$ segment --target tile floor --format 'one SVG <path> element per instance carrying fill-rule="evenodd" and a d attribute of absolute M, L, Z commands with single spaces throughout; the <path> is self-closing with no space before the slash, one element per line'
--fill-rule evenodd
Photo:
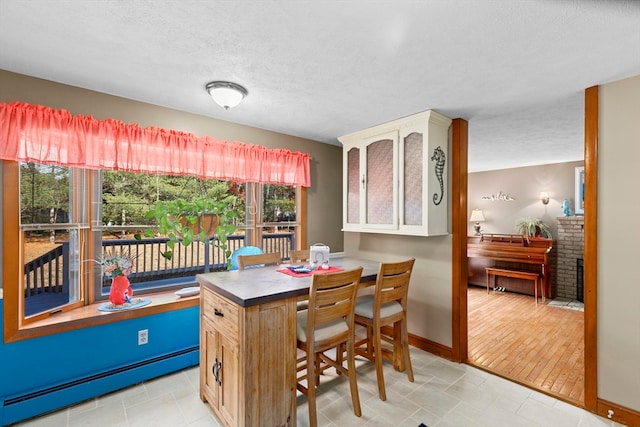
<path fill-rule="evenodd" d="M 353 414 L 349 394 L 348 381 L 342 376 L 334 376 L 328 371 L 319 390 L 318 403 L 318 420 L 320 426 L 340 427 L 351 426 L 417 427 L 422 423 L 430 427 L 458 426 L 463 427 L 531 427 L 538 426 L 569 427 L 621 426 L 615 423 L 540 393 L 467 365 L 454 363 L 412 347 L 411 352 L 415 378 L 414 384 L 407 381 L 406 374 L 397 372 L 385 365 L 387 401 L 383 402 L 378 399 L 374 365 L 364 360 L 358 362 L 358 384 L 363 415 L 360 419 Z M 217 427 L 221 425 L 206 404 L 199 399 L 198 386 L 198 366 L 121 390 L 59 411 L 17 424 L 22 427 L 66 427 L 86 426 L 151 427 Z M 298 396 L 298 426 L 308 427 L 308 412 L 305 396 Z"/>

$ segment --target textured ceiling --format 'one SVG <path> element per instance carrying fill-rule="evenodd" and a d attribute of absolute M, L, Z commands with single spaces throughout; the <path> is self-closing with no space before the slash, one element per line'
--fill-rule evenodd
<path fill-rule="evenodd" d="M 469 120 L 469 171 L 480 171 L 583 159 L 583 89 L 640 74 L 640 1 L 458 0 L 333 1 L 283 0 L 242 1 L 146 0 L 127 1 L 43 0 L 0 0 L 0 69 L 24 74 L 158 105 L 338 145 L 338 136 L 431 108 L 451 117 Z M 211 80 L 229 80 L 245 86 L 250 94 L 237 108 L 227 111 L 215 105 L 203 87 Z"/>

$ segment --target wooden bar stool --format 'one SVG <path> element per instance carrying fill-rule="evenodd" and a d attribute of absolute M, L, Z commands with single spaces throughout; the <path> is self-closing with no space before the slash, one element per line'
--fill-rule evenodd
<path fill-rule="evenodd" d="M 239 270 L 243 270 L 248 267 L 253 266 L 258 266 L 280 264 L 281 258 L 279 253 L 263 253 L 265 254 L 247 255 L 240 255 L 237 257 Z"/>
<path fill-rule="evenodd" d="M 310 249 L 303 249 L 301 250 L 290 250 L 290 256 L 289 261 L 291 264 L 300 262 L 305 263 L 309 261 L 310 255 Z M 297 304 L 298 310 L 305 310 L 308 306 L 308 301 L 307 296 L 299 297 Z"/>
<path fill-rule="evenodd" d="M 352 270 L 333 273 L 314 275 L 309 293 L 309 306 L 307 310 L 299 311 L 297 317 L 297 347 L 305 353 L 304 357 L 298 360 L 298 372 L 297 385 L 297 389 L 308 397 L 309 421 L 311 427 L 317 427 L 316 398 L 316 389 L 319 384 L 321 372 L 330 367 L 334 367 L 337 372 L 348 376 L 354 413 L 358 417 L 362 416 L 356 377 L 354 345 L 354 311 L 357 289 L 362 272 L 362 267 Z M 336 356 L 334 360 L 324 352 L 336 348 Z M 342 365 L 345 345 L 347 356 L 347 369 Z M 306 388 L 301 382 L 306 379 Z"/>
<path fill-rule="evenodd" d="M 355 309 L 355 323 L 366 327 L 366 337 L 356 343 L 356 354 L 375 362 L 377 379 L 380 400 L 386 401 L 386 393 L 383 372 L 383 357 L 386 357 L 394 363 L 404 367 L 410 382 L 414 381 L 408 342 L 407 317 L 407 304 L 409 284 L 415 258 L 395 263 L 381 263 L 379 269 L 373 295 L 365 295 L 358 297 Z M 393 326 L 391 335 L 383 333 L 383 326 Z M 393 349 L 383 348 L 382 341 L 392 344 Z"/>
<path fill-rule="evenodd" d="M 310 250 L 308 249 L 303 249 L 301 250 L 291 250 L 290 253 L 290 262 L 292 263 L 303 262 L 303 263 L 308 261 L 310 257 Z"/>

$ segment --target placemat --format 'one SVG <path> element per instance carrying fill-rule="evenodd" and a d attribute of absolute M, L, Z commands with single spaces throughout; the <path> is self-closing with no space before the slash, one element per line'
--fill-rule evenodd
<path fill-rule="evenodd" d="M 330 265 L 329 269 L 323 269 L 319 268 L 310 272 L 306 273 L 297 273 L 290 270 L 286 268 L 276 270 L 276 271 L 295 277 L 306 277 L 316 274 L 332 273 L 342 271 L 345 269 L 337 267 L 331 266 Z"/>
<path fill-rule="evenodd" d="M 100 311 L 111 312 L 132 309 L 139 308 L 147 305 L 152 301 L 147 298 L 133 298 L 131 303 L 127 303 L 119 305 L 115 305 L 110 302 L 101 305 L 98 309 Z"/>

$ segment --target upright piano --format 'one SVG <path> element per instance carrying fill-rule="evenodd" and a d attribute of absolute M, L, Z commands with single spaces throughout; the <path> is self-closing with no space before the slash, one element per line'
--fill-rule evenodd
<path fill-rule="evenodd" d="M 468 240 L 467 253 L 469 269 L 469 278 L 468 283 L 486 287 L 486 280 L 485 267 L 492 267 L 507 268 L 522 271 L 531 271 L 540 273 L 546 296 L 552 299 L 550 254 L 553 248 L 553 240 L 541 238 L 527 238 L 521 235 L 503 234 L 483 234 L 479 236 L 469 236 Z M 523 282 L 519 279 L 505 278 L 500 277 L 500 285 L 507 290 L 528 294 L 533 294 L 530 284 Z"/>

